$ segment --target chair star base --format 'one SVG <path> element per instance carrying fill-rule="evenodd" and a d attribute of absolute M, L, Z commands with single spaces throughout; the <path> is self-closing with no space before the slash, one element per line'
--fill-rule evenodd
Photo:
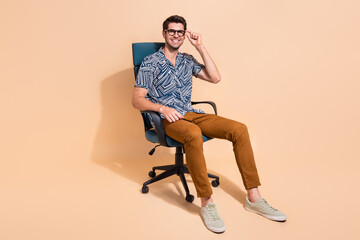
<path fill-rule="evenodd" d="M 194 201 L 194 196 L 190 194 L 190 193 L 185 177 L 185 173 L 189 175 L 189 171 L 187 167 L 184 163 L 184 159 L 183 154 L 184 154 L 183 147 L 176 147 L 175 162 L 176 163 L 172 165 L 156 166 L 151 169 L 153 170 L 149 172 L 149 177 L 150 175 L 151 179 L 143 183 L 142 192 L 143 193 L 148 193 L 149 189 L 147 185 L 151 184 L 160 180 L 171 176 L 177 174 L 180 178 L 186 193 L 185 201 L 192 202 Z M 212 181 L 212 186 L 216 188 L 219 184 L 219 177 L 215 175 L 208 173 L 208 177 L 216 179 Z M 161 174 L 157 175 L 156 176 L 155 170 L 165 170 Z"/>

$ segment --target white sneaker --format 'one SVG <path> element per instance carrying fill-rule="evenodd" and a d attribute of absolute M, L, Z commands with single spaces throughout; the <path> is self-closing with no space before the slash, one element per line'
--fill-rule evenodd
<path fill-rule="evenodd" d="M 225 231 L 225 227 L 224 223 L 219 214 L 216 208 L 216 205 L 212 202 L 211 202 L 206 205 L 206 206 L 201 208 L 201 215 L 204 221 L 205 225 L 209 230 L 214 232 L 217 233 L 221 233 Z"/>
<path fill-rule="evenodd" d="M 282 222 L 286 221 L 286 215 L 282 212 L 274 208 L 263 198 L 258 199 L 255 203 L 253 203 L 249 201 L 247 196 L 246 195 L 245 209 L 263 216 L 271 220 Z"/>

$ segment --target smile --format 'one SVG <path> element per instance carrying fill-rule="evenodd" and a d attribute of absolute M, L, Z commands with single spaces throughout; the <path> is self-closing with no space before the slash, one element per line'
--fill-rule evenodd
<path fill-rule="evenodd" d="M 178 39 L 171 39 L 171 41 L 175 43 L 179 43 L 181 41 Z"/>

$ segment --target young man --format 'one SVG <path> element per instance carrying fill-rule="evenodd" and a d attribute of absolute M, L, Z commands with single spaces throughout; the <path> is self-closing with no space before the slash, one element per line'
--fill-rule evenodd
<path fill-rule="evenodd" d="M 212 198 L 212 191 L 207 174 L 207 170 L 202 148 L 203 144 L 202 134 L 212 138 L 222 138 L 233 142 L 236 161 L 242 177 L 243 183 L 247 191 L 245 209 L 254 212 L 274 221 L 285 221 L 286 217 L 284 213 L 270 206 L 260 195 L 258 188 L 260 184 L 247 128 L 244 124 L 212 114 L 206 114 L 200 110 L 193 109 L 191 105 L 192 80 L 193 76 L 212 83 L 218 83 L 221 79 L 218 69 L 202 42 L 202 36 L 198 33 L 187 30 L 185 18 L 176 15 L 168 18 L 164 21 L 162 34 L 165 40 L 165 46 L 155 53 L 145 58 L 140 67 L 136 82 L 132 100 L 133 106 L 140 110 L 147 110 L 159 112 L 163 120 L 165 132 L 168 136 L 184 144 L 186 156 L 186 162 L 197 192 L 197 196 L 201 198 L 201 215 L 207 228 L 215 232 L 225 232 L 225 225 L 217 210 Z M 200 64 L 191 55 L 179 52 L 179 49 L 186 37 L 201 56 L 204 64 Z"/>

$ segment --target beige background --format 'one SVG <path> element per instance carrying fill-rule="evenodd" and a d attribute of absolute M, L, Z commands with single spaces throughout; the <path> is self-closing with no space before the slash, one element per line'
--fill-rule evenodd
<path fill-rule="evenodd" d="M 355 0 L 239 1 L 191 1 L 69 0 L 0 0 L 0 89 L 1 133 L 0 204 L 0 240 L 37 239 L 184 239 L 315 239 L 359 239 L 359 159 L 360 111 L 359 82 L 360 2 Z M 215 86 L 195 79 L 193 100 L 212 100 L 216 102 L 221 115 L 238 120 L 248 125 L 262 183 L 261 192 L 272 204 L 288 214 L 287 223 L 277 223 L 248 212 L 243 209 L 245 192 L 233 156 L 231 143 L 221 140 L 214 140 L 204 145 L 209 171 L 221 175 L 221 186 L 214 190 L 214 198 L 228 229 L 220 236 L 206 230 L 199 216 L 200 206 L 199 198 L 191 205 L 184 200 L 183 190 L 178 178 L 174 177 L 151 186 L 148 195 L 140 194 L 141 184 L 148 179 L 147 173 L 153 165 L 167 164 L 173 161 L 172 150 L 159 148 L 153 157 L 146 155 L 153 145 L 144 140 L 142 121 L 138 111 L 132 108 L 130 101 L 134 80 L 132 66 L 131 42 L 162 41 L 161 30 L 163 20 L 171 14 L 179 14 L 187 19 L 189 29 L 201 33 L 208 49 L 222 74 L 222 82 Z M 190 43 L 186 42 L 181 50 L 200 57 Z M 189 177 L 191 193 L 196 193 Z"/>

